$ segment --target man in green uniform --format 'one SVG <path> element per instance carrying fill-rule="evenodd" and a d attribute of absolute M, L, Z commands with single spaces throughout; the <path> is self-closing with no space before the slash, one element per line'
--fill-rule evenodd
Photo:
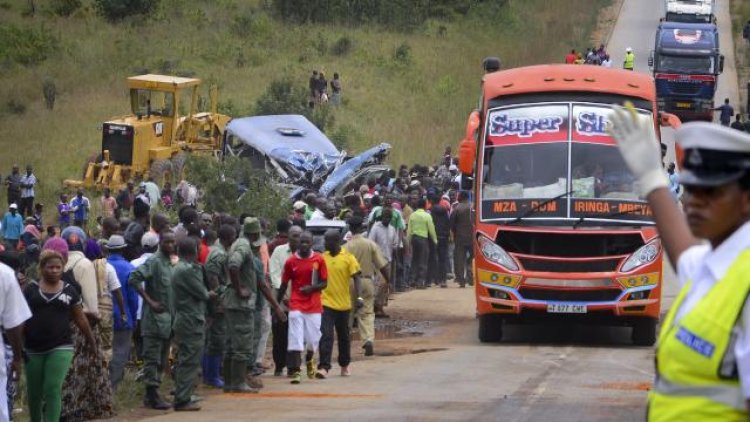
<path fill-rule="evenodd" d="M 226 325 L 223 306 L 215 300 L 209 304 L 205 354 L 203 372 L 204 383 L 219 388 L 224 387 L 224 382 L 220 376 L 221 360 L 226 346 Z M 219 228 L 218 235 L 218 242 L 210 248 L 205 267 L 210 289 L 215 289 L 219 298 L 223 295 L 229 284 L 227 265 L 227 252 L 236 238 L 236 229 L 231 225 L 224 225 Z"/>
<path fill-rule="evenodd" d="M 286 316 L 277 303 L 265 283 L 259 283 L 256 273 L 255 265 L 251 248 L 250 234 L 255 225 L 251 218 L 243 223 L 243 235 L 234 242 L 228 254 L 228 264 L 231 287 L 225 292 L 222 302 L 224 306 L 228 340 L 224 363 L 227 375 L 224 387 L 224 392 L 255 393 L 259 391 L 247 385 L 245 378 L 247 371 L 247 366 L 251 357 L 251 351 L 253 334 L 255 297 L 259 287 L 279 319 L 285 320 Z"/>
<path fill-rule="evenodd" d="M 253 314 L 253 333 L 251 349 L 251 356 L 248 362 L 248 370 L 247 383 L 253 388 L 263 388 L 262 380 L 259 377 L 260 374 L 255 372 L 255 364 L 258 360 L 259 350 L 259 345 L 261 338 L 262 320 L 263 316 L 264 306 L 268 306 L 263 296 L 256 293 Z M 259 284 L 267 284 L 265 280 L 265 275 L 262 262 L 260 259 L 260 247 L 264 241 L 261 238 L 261 228 L 260 221 L 256 218 L 246 218 L 245 221 L 250 223 L 247 235 L 251 243 L 251 248 L 253 253 L 253 257 L 256 276 Z"/>
<path fill-rule="evenodd" d="M 194 387 L 194 381 L 200 369 L 200 357 L 203 350 L 204 342 L 206 315 L 206 306 L 210 298 L 215 297 L 216 293 L 207 289 L 201 266 L 196 262 L 197 250 L 197 243 L 192 237 L 186 237 L 179 242 L 178 249 L 180 260 L 174 268 L 172 280 L 175 304 L 175 310 L 174 333 L 178 349 L 178 357 L 175 369 L 175 394 L 174 411 L 198 411 L 201 407 L 191 400 Z"/>
<path fill-rule="evenodd" d="M 143 339 L 144 381 L 146 385 L 144 400 L 144 407 L 162 410 L 168 409 L 172 406 L 160 397 L 158 389 L 161 383 L 160 375 L 166 363 L 172 327 L 172 318 L 174 311 L 173 292 L 171 282 L 174 267 L 171 258 L 175 251 L 175 240 L 174 233 L 170 231 L 164 231 L 161 235 L 159 251 L 142 265 L 132 272 L 128 281 L 131 287 L 137 290 L 144 302 L 141 326 Z"/>

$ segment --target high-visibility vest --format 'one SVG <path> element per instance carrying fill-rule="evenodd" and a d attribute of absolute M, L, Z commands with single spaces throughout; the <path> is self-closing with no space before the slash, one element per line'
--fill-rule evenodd
<path fill-rule="evenodd" d="M 633 52 L 629 52 L 625 54 L 625 59 L 623 67 L 625 69 L 634 69 L 634 66 L 635 56 Z"/>
<path fill-rule="evenodd" d="M 675 316 L 691 288 L 692 280 L 688 282 L 682 289 L 662 326 L 656 353 L 656 378 L 653 389 L 649 395 L 649 422 L 693 420 L 705 422 L 716 421 L 728 422 L 748 420 L 746 401 L 742 394 L 734 350 L 739 330 L 737 324 L 750 290 L 750 248 L 738 256 L 723 278 L 716 283 L 702 299 L 675 325 Z"/>

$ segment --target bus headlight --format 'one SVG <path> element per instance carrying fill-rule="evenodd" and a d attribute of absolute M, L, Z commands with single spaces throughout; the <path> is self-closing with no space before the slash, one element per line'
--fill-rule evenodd
<path fill-rule="evenodd" d="M 511 271 L 518 271 L 519 267 L 514 260 L 504 249 L 488 238 L 482 235 L 478 236 L 478 241 L 482 254 L 486 259 Z"/>
<path fill-rule="evenodd" d="M 648 264 L 654 262 L 659 255 L 661 245 L 659 239 L 656 239 L 641 247 L 628 258 L 621 267 L 620 272 L 628 272 Z"/>

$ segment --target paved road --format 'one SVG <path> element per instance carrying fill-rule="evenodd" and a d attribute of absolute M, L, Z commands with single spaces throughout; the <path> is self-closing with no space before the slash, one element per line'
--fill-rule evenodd
<path fill-rule="evenodd" d="M 653 350 L 628 345 L 629 330 L 566 325 L 546 326 L 523 331 L 516 327 L 508 329 L 503 344 L 485 345 L 477 342 L 473 292 L 452 287 L 399 294 L 389 310 L 401 327 L 423 333 L 419 336 L 378 341 L 375 358 L 364 358 L 355 345 L 354 375 L 348 379 L 335 376 L 323 381 L 305 381 L 299 386 L 290 386 L 286 379 L 266 377 L 264 393 L 250 398 L 209 393 L 203 411 L 196 414 L 142 413 L 139 417 L 154 416 L 159 421 L 218 420 L 224 421 L 253 419 L 270 420 L 400 420 L 423 421 L 439 420 L 558 421 L 641 421 L 644 417 L 647 390 L 653 377 Z M 625 0 L 609 46 L 615 63 L 620 63 L 626 47 L 633 47 L 637 56 L 636 69 L 648 73 L 647 62 L 659 16 L 663 15 L 663 2 L 656 0 Z M 725 73 L 721 78 L 718 99 L 728 97 L 736 104 L 737 82 L 729 29 L 728 0 L 718 0 L 724 53 L 727 57 Z M 665 268 L 665 304 L 671 304 L 677 289 L 671 268 Z M 664 140 L 673 147 L 672 130 L 664 130 Z"/>

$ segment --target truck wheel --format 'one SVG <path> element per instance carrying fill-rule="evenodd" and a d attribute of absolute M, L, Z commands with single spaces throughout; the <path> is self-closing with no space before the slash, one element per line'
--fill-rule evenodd
<path fill-rule="evenodd" d="M 656 331 L 657 319 L 648 318 L 646 319 L 638 320 L 633 324 L 632 339 L 633 345 L 644 346 L 653 346 L 656 341 Z"/>
<path fill-rule="evenodd" d="M 499 315 L 491 314 L 479 315 L 479 333 L 478 331 L 479 340 L 483 343 L 490 343 L 501 342 L 503 334 L 502 329 L 502 320 Z"/>

